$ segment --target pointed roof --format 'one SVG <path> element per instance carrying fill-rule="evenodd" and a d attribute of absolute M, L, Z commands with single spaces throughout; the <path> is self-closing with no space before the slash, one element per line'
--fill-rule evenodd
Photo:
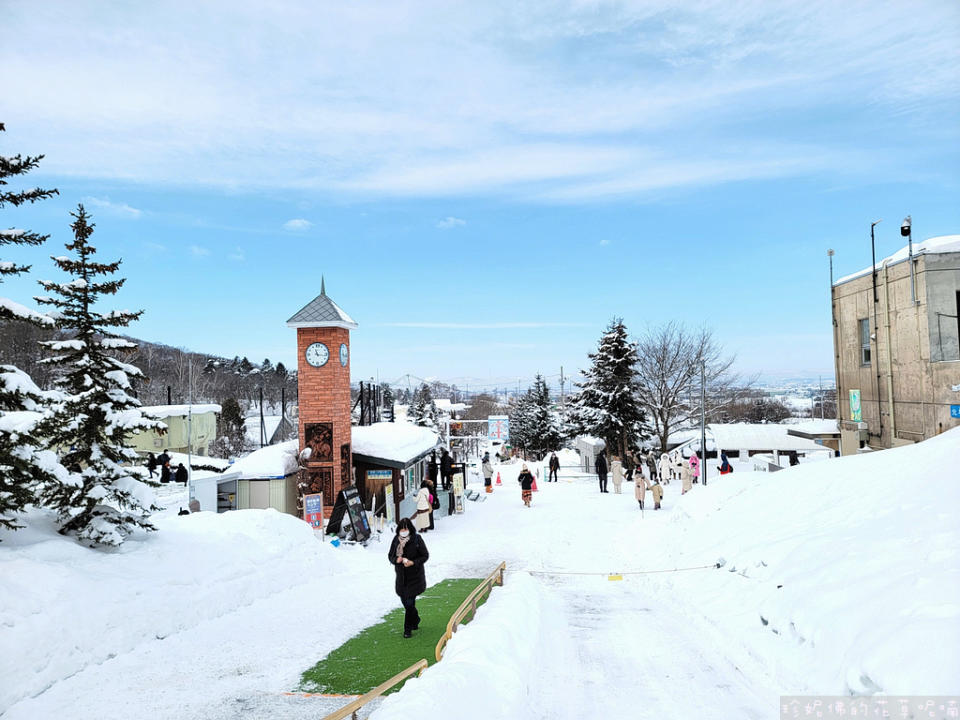
<path fill-rule="evenodd" d="M 325 294 L 325 278 L 321 277 L 321 294 L 288 319 L 287 326 L 296 328 L 305 327 L 341 327 L 349 329 L 356 328 L 358 324 L 330 298 Z"/>

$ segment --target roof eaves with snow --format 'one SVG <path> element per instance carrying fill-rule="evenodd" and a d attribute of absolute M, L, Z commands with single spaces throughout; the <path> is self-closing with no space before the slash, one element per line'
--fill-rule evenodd
<path fill-rule="evenodd" d="M 913 257 L 929 254 L 960 253 L 960 234 L 933 237 L 913 244 Z M 909 260 L 909 245 L 905 245 L 896 252 L 884 259 L 878 260 L 875 266 L 878 272 L 886 261 L 888 267 Z M 872 274 L 874 266 L 869 266 L 859 271 L 835 280 L 832 286 L 836 287 L 851 281 Z"/>
<path fill-rule="evenodd" d="M 406 467 L 434 451 L 440 444 L 439 436 L 430 429 L 403 422 L 382 422 L 367 426 L 352 427 L 352 454 L 359 460 L 372 464 L 401 469 Z"/>

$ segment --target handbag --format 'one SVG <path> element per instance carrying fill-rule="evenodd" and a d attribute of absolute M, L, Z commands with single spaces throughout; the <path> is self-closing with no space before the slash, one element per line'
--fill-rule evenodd
<path fill-rule="evenodd" d="M 431 505 L 434 510 L 439 510 L 440 508 L 440 501 L 438 496 L 434 495 L 432 497 L 432 501 Z"/>

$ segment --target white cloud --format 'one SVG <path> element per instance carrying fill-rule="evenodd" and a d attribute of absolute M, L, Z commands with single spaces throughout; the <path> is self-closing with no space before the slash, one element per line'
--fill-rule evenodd
<path fill-rule="evenodd" d="M 226 256 L 231 260 L 237 262 L 241 262 L 245 261 L 245 253 L 243 248 L 237 247 L 231 252 Z"/>
<path fill-rule="evenodd" d="M 447 230 L 466 225 L 466 221 L 462 219 L 450 216 L 449 216 L 436 223 L 436 227 L 443 230 Z"/>
<path fill-rule="evenodd" d="M 935 155 L 958 137 L 943 121 L 955 109 L 960 90 L 956 3 L 933 0 L 882 4 L 861 0 L 838 3 L 804 0 L 743 4 L 644 0 L 472 3 L 323 4 L 294 0 L 270 6 L 211 0 L 199 14 L 188 0 L 104 5 L 58 1 L 7 0 L 4 6 L 4 93 L 17 99 L 4 118 L 24 147 L 46 153 L 44 173 L 129 181 L 206 185 L 241 190 L 302 188 L 372 196 L 506 193 L 561 201 L 600 200 L 681 185 L 771 177 L 771 167 L 786 159 L 781 176 L 850 171 L 831 146 L 870 151 L 869 163 L 887 154 L 861 123 L 865 106 L 876 126 L 895 125 L 898 155 L 916 141 Z M 736 173 L 695 171 L 728 160 L 716 149 L 744 143 L 764 145 L 767 157 L 738 165 Z M 819 164 L 794 163 L 803 139 L 813 137 Z M 643 160 L 655 151 L 658 171 L 643 172 Z M 170 73 L 169 67 L 189 67 L 190 73 Z M 875 166 L 855 168 L 866 176 Z"/>
<path fill-rule="evenodd" d="M 598 242 L 600 246 L 607 246 L 611 243 L 609 239 L 602 239 Z"/>
<path fill-rule="evenodd" d="M 142 211 L 127 204 L 113 202 L 108 198 L 100 198 L 88 196 L 82 199 L 82 203 L 87 206 L 93 207 L 110 215 L 120 217 L 125 217 L 131 219 L 138 219 L 142 216 Z"/>
<path fill-rule="evenodd" d="M 209 249 L 201 246 L 195 245 L 191 245 L 189 249 L 191 253 L 194 257 L 205 257 L 211 254 Z"/>
<path fill-rule="evenodd" d="M 290 219 L 282 225 L 285 230 L 296 232 L 304 231 L 312 227 L 313 223 L 303 218 Z"/>

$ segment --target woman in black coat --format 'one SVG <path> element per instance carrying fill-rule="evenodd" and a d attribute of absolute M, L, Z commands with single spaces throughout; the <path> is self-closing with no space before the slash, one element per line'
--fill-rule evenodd
<path fill-rule="evenodd" d="M 534 477 L 529 470 L 526 464 L 523 463 L 521 472 L 518 477 L 518 481 L 521 485 L 523 503 L 526 507 L 530 507 L 530 503 L 532 499 L 532 490 L 534 481 Z"/>
<path fill-rule="evenodd" d="M 425 591 L 426 587 L 424 564 L 429 558 L 429 553 L 423 540 L 416 530 L 412 522 L 407 518 L 402 518 L 398 524 L 396 533 L 388 553 L 388 560 L 394 567 L 396 575 L 395 590 L 405 610 L 403 637 L 410 638 L 413 630 L 419 629 L 420 617 L 415 605 L 416 597 Z"/>

